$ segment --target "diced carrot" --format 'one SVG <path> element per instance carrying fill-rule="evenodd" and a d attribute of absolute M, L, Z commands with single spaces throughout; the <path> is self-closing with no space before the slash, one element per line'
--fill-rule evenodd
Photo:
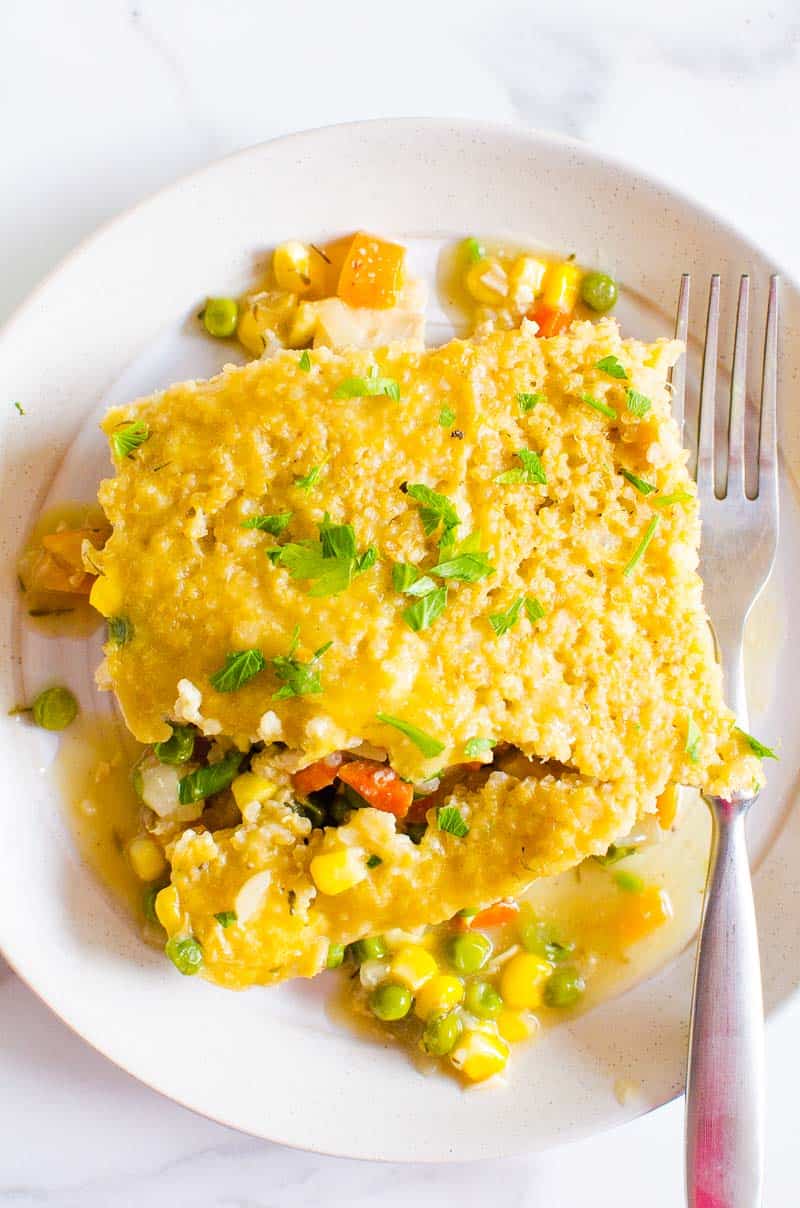
<path fill-rule="evenodd" d="M 379 309 L 391 308 L 396 302 L 398 292 L 401 287 L 405 248 L 360 231 L 354 237 L 343 264 L 338 283 L 337 294 L 345 302 L 354 307 L 367 307 Z"/>
<path fill-rule="evenodd" d="M 476 914 L 467 920 L 468 928 L 473 929 L 478 929 L 496 927 L 510 922 L 515 919 L 519 911 L 518 903 L 511 901 L 500 901 Z"/>
<path fill-rule="evenodd" d="M 572 313 L 564 311 L 557 310 L 541 301 L 534 303 L 525 316 L 538 324 L 539 328 L 537 335 L 541 337 L 548 337 L 556 335 L 565 330 L 572 320 Z"/>
<path fill-rule="evenodd" d="M 663 925 L 672 917 L 673 911 L 671 901 L 667 891 L 655 885 L 648 885 L 641 892 L 627 895 L 617 918 L 617 934 L 624 948 L 644 938 Z"/>
<path fill-rule="evenodd" d="M 413 786 L 403 780 L 387 765 L 365 760 L 356 760 L 344 764 L 339 770 L 338 775 L 343 782 L 351 787 L 374 808 L 391 813 L 400 819 L 406 816 L 413 799 Z"/>
<path fill-rule="evenodd" d="M 62 561 L 43 548 L 31 565 L 25 576 L 25 585 L 27 591 L 57 592 L 70 594 L 88 595 L 95 580 L 95 577 Z"/>
<path fill-rule="evenodd" d="M 335 752 L 301 769 L 292 776 L 292 782 L 295 792 L 301 797 L 307 797 L 310 793 L 319 791 L 334 783 L 339 768 L 343 760 L 343 755 L 339 752 Z"/>
<path fill-rule="evenodd" d="M 675 820 L 678 806 L 678 790 L 676 784 L 669 784 L 656 801 L 656 810 L 660 827 L 664 830 L 670 829 Z"/>

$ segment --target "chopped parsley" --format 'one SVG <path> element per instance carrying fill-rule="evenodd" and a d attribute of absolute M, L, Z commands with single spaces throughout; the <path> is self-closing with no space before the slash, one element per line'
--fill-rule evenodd
<path fill-rule="evenodd" d="M 322 689 L 319 671 L 315 665 L 332 645 L 332 640 L 326 643 L 315 651 L 311 660 L 306 664 L 292 657 L 299 643 L 299 625 L 295 625 L 289 650 L 287 656 L 278 656 L 270 660 L 276 676 L 283 686 L 273 695 L 273 699 L 285 699 L 290 697 L 321 693 Z"/>
<path fill-rule="evenodd" d="M 537 392 L 533 393 L 521 392 L 516 393 L 516 401 L 523 413 L 527 413 L 533 410 L 536 405 L 543 400 L 543 395 Z"/>
<path fill-rule="evenodd" d="M 648 495 L 656 491 L 656 487 L 624 468 L 620 468 L 620 474 L 629 482 L 633 485 L 638 492 L 644 495 Z"/>
<path fill-rule="evenodd" d="M 123 646 L 132 639 L 134 632 L 133 625 L 127 617 L 121 616 L 109 617 L 107 624 L 108 628 L 108 640 L 112 642 L 117 646 Z"/>
<path fill-rule="evenodd" d="M 382 864 L 383 862 L 382 858 L 375 854 L 371 854 L 367 859 L 366 864 L 369 869 L 374 868 Z"/>
<path fill-rule="evenodd" d="M 228 653 L 223 667 L 209 677 L 211 685 L 222 694 L 234 691 L 240 688 L 256 675 L 265 669 L 266 661 L 260 649 L 248 649 L 243 651 Z"/>
<path fill-rule="evenodd" d="M 492 739 L 483 737 L 473 737 L 466 741 L 464 748 L 464 755 L 469 759 L 473 759 L 490 750 L 496 746 L 496 741 Z"/>
<path fill-rule="evenodd" d="M 653 506 L 660 509 L 676 504 L 690 502 L 696 497 L 689 492 L 685 491 L 679 491 L 672 494 L 660 496 L 652 501 Z"/>
<path fill-rule="evenodd" d="M 312 466 L 304 476 L 294 476 L 294 484 L 297 488 L 306 492 L 310 492 L 319 480 L 328 459 L 326 458 L 318 465 Z"/>
<path fill-rule="evenodd" d="M 743 730 L 737 725 L 732 728 L 745 739 L 752 752 L 762 759 L 768 758 L 777 760 L 779 757 L 773 749 L 763 744 L 757 739 Z"/>
<path fill-rule="evenodd" d="M 471 264 L 476 263 L 484 257 L 485 251 L 481 243 L 474 237 L 469 237 L 464 240 L 462 246 L 466 261 Z"/>
<path fill-rule="evenodd" d="M 396 729 L 407 737 L 421 752 L 427 758 L 433 758 L 441 754 L 445 749 L 445 745 L 412 724 L 404 720 L 379 711 L 376 715 L 377 720 Z"/>
<path fill-rule="evenodd" d="M 308 350 L 304 350 L 298 361 L 298 367 L 305 372 L 309 372 L 311 368 L 311 359 Z"/>
<path fill-rule="evenodd" d="M 447 603 L 447 587 L 443 585 L 437 588 L 431 584 L 433 589 L 427 591 L 404 609 L 402 613 L 403 619 L 413 631 L 419 632 L 429 627 L 443 612 Z M 419 580 L 419 584 L 427 580 L 427 575 L 424 580 Z"/>
<path fill-rule="evenodd" d="M 689 713 L 687 723 L 687 730 L 684 751 L 691 763 L 697 763 L 700 755 L 700 746 L 702 738 L 701 731 L 694 720 L 693 716 Z"/>
<path fill-rule="evenodd" d="M 213 914 L 218 923 L 225 929 L 232 925 L 238 921 L 236 911 L 224 911 Z"/>
<path fill-rule="evenodd" d="M 450 407 L 446 406 L 441 408 L 438 420 L 439 425 L 444 428 L 450 428 L 455 421 L 456 417 L 456 412 Z"/>
<path fill-rule="evenodd" d="M 618 419 L 617 413 L 613 408 L 598 400 L 588 393 L 581 394 L 581 401 L 595 410 L 609 418 L 614 420 Z"/>
<path fill-rule="evenodd" d="M 12 404 L 20 415 L 24 415 L 26 414 L 25 410 L 22 405 L 19 401 L 16 401 Z"/>
<path fill-rule="evenodd" d="M 333 395 L 334 399 L 346 399 L 381 396 L 386 396 L 396 402 L 400 402 L 400 388 L 398 383 L 395 379 L 380 376 L 377 365 L 372 365 L 368 377 L 356 376 L 345 379 L 335 390 Z"/>
<path fill-rule="evenodd" d="M 440 528 L 439 545 L 446 548 L 455 542 L 455 531 L 461 522 L 452 502 L 448 497 L 434 491 L 424 484 L 407 484 L 406 493 L 418 504 L 423 530 L 426 536 L 430 536 Z"/>
<path fill-rule="evenodd" d="M 545 610 L 541 603 L 534 597 L 526 597 L 524 601 L 524 606 L 526 614 L 531 623 L 535 623 L 546 615 Z"/>
<path fill-rule="evenodd" d="M 469 827 L 458 808 L 454 806 L 440 806 L 437 810 L 437 821 L 438 829 L 461 839 L 469 833 Z"/>
<path fill-rule="evenodd" d="M 630 388 L 626 392 L 626 406 L 629 412 L 637 417 L 642 417 L 651 409 L 652 405 L 651 400 L 646 396 Z"/>
<path fill-rule="evenodd" d="M 601 856 L 595 856 L 594 860 L 598 863 L 604 866 L 610 866 L 635 854 L 637 850 L 636 846 L 617 845 L 612 843 L 605 854 Z"/>
<path fill-rule="evenodd" d="M 211 796 L 229 787 L 235 778 L 244 759 L 244 753 L 233 748 L 222 760 L 198 769 L 179 780 L 179 803 L 190 804 Z"/>
<path fill-rule="evenodd" d="M 616 356 L 610 355 L 603 358 L 597 362 L 595 367 L 609 376 L 616 379 L 627 380 L 627 374 L 625 369 Z"/>
<path fill-rule="evenodd" d="M 655 533 L 660 517 L 655 515 L 648 524 L 643 537 L 623 571 L 623 576 L 628 577 L 632 573 L 638 563 L 644 555 Z"/>
<path fill-rule="evenodd" d="M 546 474 L 542 464 L 540 455 L 534 451 L 526 449 L 518 449 L 515 455 L 522 461 L 522 466 L 506 471 L 495 477 L 494 481 L 499 484 L 546 484 L 547 480 Z"/>
<path fill-rule="evenodd" d="M 142 421 L 137 420 L 120 425 L 111 435 L 111 444 L 114 455 L 120 459 L 132 456 L 133 452 L 149 438 L 150 432 L 148 425 Z"/>
<path fill-rule="evenodd" d="M 308 594 L 313 597 L 335 595 L 349 587 L 354 577 L 369 569 L 377 561 L 377 549 L 372 545 L 358 555 L 353 525 L 333 525 L 327 512 L 319 526 L 320 540 L 285 544 L 277 551 L 269 551 L 275 563 L 286 566 L 292 578 L 311 580 L 312 584 Z"/>
<path fill-rule="evenodd" d="M 495 568 L 488 562 L 488 554 L 484 551 L 468 548 L 469 538 L 461 546 L 459 552 L 429 568 L 431 574 L 443 579 L 452 579 L 465 582 L 476 582 L 495 573 Z"/>
<path fill-rule="evenodd" d="M 393 586 L 397 592 L 414 596 L 423 596 L 434 590 L 436 586 L 434 582 L 428 575 L 424 575 L 417 567 L 407 563 L 394 563 L 392 571 Z"/>
<path fill-rule="evenodd" d="M 523 605 L 523 598 L 521 595 L 517 600 L 513 602 L 506 612 L 502 612 L 488 615 L 489 622 L 497 637 L 502 636 L 510 630 L 516 623 L 519 618 Z"/>
<path fill-rule="evenodd" d="M 288 511 L 283 513 L 260 515 L 251 517 L 242 522 L 241 527 L 245 529 L 255 529 L 277 536 L 286 529 L 292 518 L 294 512 Z"/>

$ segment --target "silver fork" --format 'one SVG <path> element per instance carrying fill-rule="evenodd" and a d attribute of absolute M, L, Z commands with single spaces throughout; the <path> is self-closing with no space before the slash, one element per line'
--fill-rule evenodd
<path fill-rule="evenodd" d="M 686 1096 L 686 1163 L 687 1201 L 691 1208 L 758 1208 L 762 1200 L 764 1137 L 764 1060 L 762 991 L 755 915 L 744 829 L 745 816 L 758 794 L 723 798 L 707 797 L 713 828 L 708 878 L 698 944 L 691 1018 Z M 711 277 L 700 395 L 696 458 L 696 476 L 703 528 L 701 559 L 705 603 L 712 622 L 728 701 L 742 729 L 748 730 L 748 718 L 743 666 L 743 630 L 748 613 L 768 578 L 774 561 L 778 534 L 777 387 L 778 278 L 770 279 L 760 403 L 756 423 L 747 424 L 747 348 L 750 278 L 740 280 L 730 396 L 723 401 L 717 391 L 720 277 Z M 675 415 L 684 430 L 686 380 L 685 357 L 673 376 Z M 688 328 L 689 276 L 683 275 L 675 334 L 685 340 Z M 720 433 L 727 434 L 726 447 L 714 448 Z"/>

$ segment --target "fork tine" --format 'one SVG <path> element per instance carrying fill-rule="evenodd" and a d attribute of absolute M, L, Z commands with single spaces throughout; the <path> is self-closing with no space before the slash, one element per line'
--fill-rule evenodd
<path fill-rule="evenodd" d="M 733 355 L 728 433 L 728 456 L 725 491 L 737 498 L 744 496 L 744 443 L 747 370 L 747 350 L 749 311 L 749 275 L 743 274 L 740 281 Z"/>
<path fill-rule="evenodd" d="M 769 299 L 767 313 L 761 399 L 757 488 L 756 495 L 777 498 L 777 379 L 778 343 L 779 276 L 773 275 L 770 279 Z"/>
<path fill-rule="evenodd" d="M 685 350 L 677 364 L 673 367 L 670 378 L 673 389 L 673 414 L 678 426 L 681 443 L 684 434 L 688 347 L 687 348 L 690 292 L 690 274 L 683 273 L 681 279 L 675 329 L 675 338 L 684 344 Z"/>
<path fill-rule="evenodd" d="M 720 274 L 713 274 L 710 283 L 705 343 L 703 357 L 699 412 L 696 476 L 699 498 L 710 500 L 714 499 L 714 475 L 715 411 L 718 349 Z"/>

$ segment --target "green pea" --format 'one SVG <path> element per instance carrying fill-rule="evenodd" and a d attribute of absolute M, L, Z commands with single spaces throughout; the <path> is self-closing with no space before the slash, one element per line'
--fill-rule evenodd
<path fill-rule="evenodd" d="M 344 961 L 345 953 L 345 948 L 343 944 L 331 943 L 328 949 L 326 964 L 326 969 L 334 969 L 340 967 Z"/>
<path fill-rule="evenodd" d="M 465 1005 L 468 1011 L 477 1017 L 489 1019 L 496 1017 L 502 1009 L 503 1001 L 499 993 L 491 983 L 484 981 L 474 981 L 467 984 L 465 996 Z"/>
<path fill-rule="evenodd" d="M 377 1018 L 386 1022 L 395 1021 L 403 1018 L 408 1014 L 412 1003 L 412 994 L 405 986 L 395 983 L 384 983 L 376 988 L 371 995 L 369 1001 L 370 1008 Z"/>
<path fill-rule="evenodd" d="M 621 870 L 614 875 L 614 881 L 618 888 L 624 892 L 636 894 L 642 892 L 644 888 L 644 882 L 641 877 L 633 873 Z"/>
<path fill-rule="evenodd" d="M 60 731 L 66 728 L 76 718 L 78 711 L 78 704 L 76 698 L 67 688 L 60 686 L 55 686 L 41 692 L 34 700 L 32 706 L 33 721 L 39 726 L 50 731 Z"/>
<path fill-rule="evenodd" d="M 422 1037 L 422 1043 L 425 1050 L 432 1056 L 445 1056 L 454 1048 L 463 1031 L 463 1025 L 460 1015 L 455 1011 L 433 1016 L 426 1023 Z"/>
<path fill-rule="evenodd" d="M 296 807 L 298 813 L 312 822 L 312 828 L 324 829 L 326 821 L 326 812 L 323 807 L 316 802 L 309 800 L 304 802 Z"/>
<path fill-rule="evenodd" d="M 528 920 L 520 927 L 520 940 L 527 951 L 543 957 L 553 963 L 559 963 L 567 959 L 574 950 L 574 943 L 556 940 L 549 924 L 541 921 Z"/>
<path fill-rule="evenodd" d="M 238 305 L 235 299 L 223 297 L 208 298 L 202 317 L 205 326 L 209 334 L 217 338 L 227 338 L 235 334 L 238 318 Z"/>
<path fill-rule="evenodd" d="M 196 975 L 203 963 L 203 954 L 201 945 L 194 937 L 181 938 L 171 937 L 165 945 L 165 953 L 173 963 L 180 973 L 187 976 Z"/>
<path fill-rule="evenodd" d="M 354 958 L 360 963 L 370 960 L 384 958 L 389 951 L 383 936 L 379 935 L 362 939 L 352 944 L 351 948 Z"/>
<path fill-rule="evenodd" d="M 584 277 L 581 284 L 581 297 L 585 304 L 593 310 L 599 313 L 604 313 L 611 309 L 617 301 L 618 293 L 618 287 L 613 278 L 606 274 L 598 272 L 591 272 Z"/>
<path fill-rule="evenodd" d="M 193 754 L 195 741 L 195 730 L 193 726 L 170 724 L 173 732 L 169 739 L 154 744 L 153 751 L 156 757 L 162 764 L 177 765 L 188 762 Z"/>
<path fill-rule="evenodd" d="M 450 959 L 455 968 L 462 974 L 471 974 L 476 972 L 484 966 L 492 953 L 492 945 L 490 940 L 484 935 L 478 932 L 455 936 L 450 943 Z"/>
<path fill-rule="evenodd" d="M 585 990 L 585 980 L 574 966 L 563 966 L 552 973 L 545 984 L 543 996 L 546 1005 L 555 1008 L 565 1008 L 573 1005 L 579 1001 Z"/>

